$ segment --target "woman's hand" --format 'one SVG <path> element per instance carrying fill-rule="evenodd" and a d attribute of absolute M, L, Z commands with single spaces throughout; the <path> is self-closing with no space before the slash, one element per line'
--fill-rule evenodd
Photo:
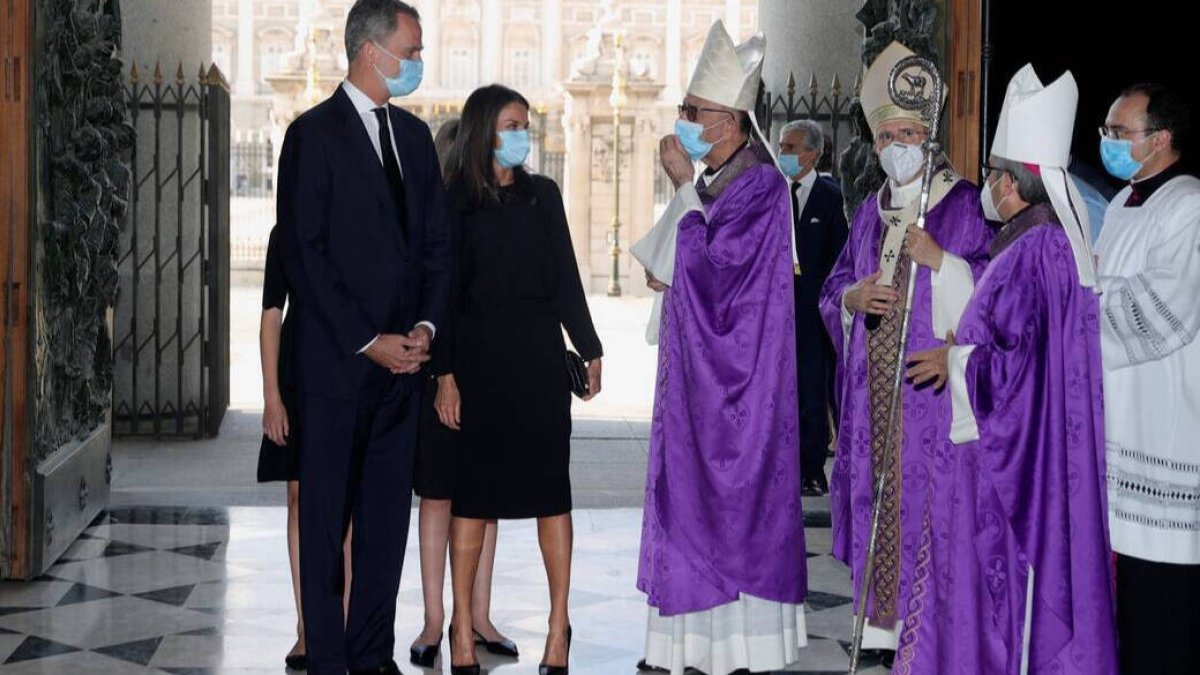
<path fill-rule="evenodd" d="M 441 423 L 447 427 L 456 431 L 460 430 L 461 399 L 454 375 L 448 374 L 437 377 L 437 391 L 434 404 L 435 410 Z"/>
<path fill-rule="evenodd" d="M 274 443 L 279 446 L 286 446 L 289 433 L 289 423 L 286 409 L 277 393 L 266 397 L 262 423 L 264 434 Z"/>
<path fill-rule="evenodd" d="M 601 373 L 602 371 L 601 358 L 595 358 L 586 364 L 589 391 L 587 395 L 581 399 L 584 401 L 589 401 L 597 395 L 601 390 Z"/>

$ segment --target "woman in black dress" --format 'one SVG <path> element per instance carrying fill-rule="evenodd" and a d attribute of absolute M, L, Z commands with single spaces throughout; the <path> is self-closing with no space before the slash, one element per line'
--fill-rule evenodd
<path fill-rule="evenodd" d="M 566 674 L 570 635 L 567 604 L 572 544 L 570 477 L 571 390 L 565 362 L 563 327 L 588 367 L 589 399 L 600 391 L 602 349 L 587 307 L 559 189 L 551 179 L 527 173 L 522 166 L 529 149 L 529 105 L 520 94 L 497 84 L 476 90 L 466 101 L 448 173 L 448 191 L 459 218 L 458 265 L 446 332 L 438 336 L 452 346 L 447 373 L 438 378 L 436 409 L 442 424 L 459 431 L 459 454 L 452 496 L 451 560 L 454 607 L 451 623 L 451 662 L 454 675 L 479 672 L 472 643 L 471 594 L 487 522 L 497 519 L 537 518 L 540 545 L 550 586 L 551 607 L 548 633 L 540 673 Z"/>
<path fill-rule="evenodd" d="M 290 331 L 284 320 L 284 311 L 290 291 L 280 257 L 277 227 L 273 227 L 269 235 L 264 274 L 262 312 L 260 323 L 260 356 L 263 380 L 264 406 L 262 425 L 264 433 L 261 443 L 257 471 L 257 482 L 287 481 L 287 535 L 290 567 L 297 614 L 297 641 L 284 660 L 289 669 L 305 670 L 307 665 L 299 578 L 299 518 L 298 514 L 299 464 L 295 450 L 287 444 L 294 438 L 295 420 L 289 419 L 288 410 L 295 410 L 291 388 L 281 385 L 281 374 L 288 361 L 280 356 L 285 353 Z M 344 603 L 348 604 L 348 594 L 350 575 L 350 532 L 344 545 L 346 584 Z"/>
<path fill-rule="evenodd" d="M 410 662 L 419 667 L 435 668 L 439 656 L 445 615 L 443 598 L 450 525 L 457 433 L 441 423 L 436 413 L 437 377 L 449 373 L 448 352 L 443 353 L 444 341 L 435 341 L 421 408 L 414 472 L 413 490 L 419 497 L 418 532 L 424 611 L 424 626 L 410 648 Z M 491 589 L 497 539 L 497 524 L 493 521 L 487 524 L 473 591 L 472 622 L 474 641 L 493 654 L 513 658 L 520 656 L 515 643 L 500 633 L 490 620 Z M 446 167 L 457 135 L 458 119 L 443 122 L 433 141 L 442 167 Z M 457 222 L 453 221 L 450 240 L 457 241 Z"/>

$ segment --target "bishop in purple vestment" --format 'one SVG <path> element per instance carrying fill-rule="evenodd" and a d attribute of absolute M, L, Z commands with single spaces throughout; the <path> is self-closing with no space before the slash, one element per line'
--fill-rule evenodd
<path fill-rule="evenodd" d="M 947 376 L 953 404 L 952 446 L 936 444 L 933 478 L 916 553 L 917 565 L 895 672 L 907 675 L 1084 675 L 1114 675 L 1117 671 L 1111 557 L 1107 531 L 1099 304 L 1084 203 L 1065 170 L 1078 91 L 1069 74 L 1044 89 L 1028 66 L 1013 79 L 999 123 L 994 151 L 1019 158 L 1018 162 L 994 154 L 983 192 L 984 208 L 1007 222 L 992 244 L 992 259 L 962 317 L 953 346 L 914 354 L 908 376 L 939 387 Z"/>
<path fill-rule="evenodd" d="M 895 106 L 886 95 L 886 79 L 894 64 L 912 53 L 895 42 L 873 62 L 864 81 L 864 107 L 876 136 L 876 149 L 888 178 L 886 185 L 862 204 L 853 219 L 847 244 L 821 291 L 821 314 L 838 354 L 836 381 L 841 415 L 836 456 L 830 482 L 830 503 L 833 531 L 833 555 L 851 568 L 857 605 L 866 600 L 868 619 L 863 644 L 868 649 L 894 650 L 910 590 L 920 529 L 920 516 L 931 478 L 930 460 L 947 440 L 950 422 L 949 397 L 930 388 L 902 387 L 895 431 L 887 433 L 892 390 L 897 368 L 901 367 L 900 332 L 911 261 L 917 262 L 908 345 L 911 351 L 939 346 L 954 326 L 986 262 L 991 231 L 983 217 L 976 187 L 956 174 L 940 157 L 934 173 L 925 230 L 915 228 L 921 188 L 922 144 L 929 134 L 918 114 Z M 871 592 L 863 593 L 866 556 L 870 536 L 875 480 L 881 472 L 886 476 Z"/>
<path fill-rule="evenodd" d="M 786 183 L 762 144 L 751 142 L 738 152 L 710 183 L 703 176 L 697 189 L 704 211 L 692 210 L 679 222 L 673 280 L 665 295 L 659 342 L 659 364 L 651 437 L 638 586 L 662 615 L 690 613 L 737 601 L 740 593 L 787 604 L 802 604 L 806 594 L 805 555 L 797 441 L 798 428 L 793 275 L 789 222 L 791 205 Z"/>

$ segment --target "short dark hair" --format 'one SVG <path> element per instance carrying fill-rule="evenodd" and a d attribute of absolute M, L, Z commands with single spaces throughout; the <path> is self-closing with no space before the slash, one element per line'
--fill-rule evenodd
<path fill-rule="evenodd" d="M 499 189 L 493 167 L 493 155 L 497 123 L 504 108 L 513 103 L 518 103 L 528 109 L 529 104 L 526 98 L 514 90 L 499 84 L 493 84 L 476 89 L 467 99 L 462 110 L 455 142 L 448 161 L 445 173 L 447 185 L 461 183 L 471 207 L 475 208 L 498 199 Z M 516 167 L 515 171 L 520 174 L 524 171 L 522 167 Z"/>
<path fill-rule="evenodd" d="M 1171 131 L 1171 147 L 1176 152 L 1182 152 L 1190 133 L 1190 113 L 1187 102 L 1179 92 L 1165 85 L 1156 83 L 1142 83 L 1127 87 L 1120 95 L 1126 97 L 1141 94 L 1148 98 L 1146 113 L 1148 128 Z"/>
<path fill-rule="evenodd" d="M 1026 203 L 1032 205 L 1047 203 L 1050 199 L 1041 178 L 1023 164 L 1002 158 L 995 158 L 995 168 L 1010 175 L 1016 185 L 1019 198 Z"/>
<path fill-rule="evenodd" d="M 363 45 L 369 42 L 383 40 L 396 30 L 398 14 L 403 13 L 419 23 L 420 17 L 418 9 L 402 0 L 357 0 L 348 12 L 344 34 L 345 46 L 348 60 L 353 61 Z"/>

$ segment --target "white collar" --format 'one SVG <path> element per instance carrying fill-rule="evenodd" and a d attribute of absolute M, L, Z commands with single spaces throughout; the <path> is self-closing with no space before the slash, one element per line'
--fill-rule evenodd
<path fill-rule="evenodd" d="M 358 113 L 362 115 L 370 113 L 375 109 L 380 107 L 368 96 L 346 78 L 342 85 L 343 89 Z"/>
<path fill-rule="evenodd" d="M 814 170 L 811 170 L 798 181 L 793 181 L 793 185 L 792 189 L 794 190 L 798 187 L 802 187 L 806 189 L 811 189 L 815 183 L 818 177 L 818 173 Z"/>
<path fill-rule="evenodd" d="M 922 179 L 919 177 L 906 185 L 898 186 L 894 181 L 888 179 L 891 195 L 891 202 L 890 206 L 894 208 L 905 206 L 916 200 L 920 195 Z"/>

